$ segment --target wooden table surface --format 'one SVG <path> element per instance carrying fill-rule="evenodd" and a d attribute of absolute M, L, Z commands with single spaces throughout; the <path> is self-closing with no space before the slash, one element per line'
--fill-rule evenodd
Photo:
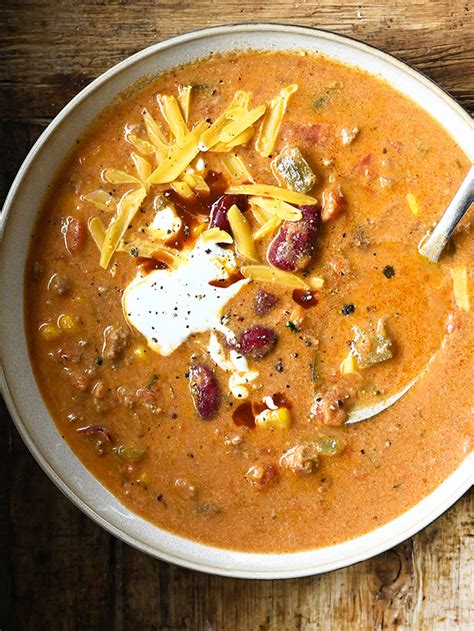
<path fill-rule="evenodd" d="M 29 455 L 3 407 L 0 438 L 0 630 L 112 629 L 209 630 L 321 630 L 371 629 L 424 630 L 473 629 L 474 607 L 473 492 L 467 494 L 452 509 L 414 538 L 369 561 L 325 575 L 289 581 L 244 581 L 210 576 L 159 562 L 116 540 L 83 515 L 61 495 Z M 474 110 L 474 4 L 468 0 L 405 0 L 354 2 L 273 0 L 269 2 L 199 0 L 187 1 L 69 0 L 3 1 L 0 8 L 3 47 L 0 68 L 0 115 L 2 119 L 2 170 L 0 195 L 5 193 L 28 150 L 50 119 L 83 87 L 103 71 L 141 48 L 182 32 L 214 24 L 257 20 L 303 24 L 336 31 L 378 46 L 408 62 L 442 84 L 469 112 Z"/>

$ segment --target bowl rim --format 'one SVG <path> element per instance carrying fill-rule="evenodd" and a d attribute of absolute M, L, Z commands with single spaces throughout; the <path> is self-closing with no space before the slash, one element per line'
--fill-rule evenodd
<path fill-rule="evenodd" d="M 262 570 L 238 569 L 192 561 L 184 556 L 164 552 L 129 534 L 103 517 L 68 485 L 43 455 L 30 434 L 11 393 L 1 361 L 0 382 L 7 407 L 22 438 L 34 458 L 52 481 L 73 504 L 111 534 L 151 556 L 192 569 L 229 577 L 277 579 L 308 576 L 348 566 L 367 559 L 387 550 L 420 531 L 456 502 L 473 482 L 474 454 L 466 458 L 442 484 L 405 513 L 377 529 L 354 539 L 331 546 L 326 549 L 340 548 L 348 543 L 370 539 L 372 535 L 399 520 L 424 503 L 431 504 L 431 510 L 425 509 L 421 517 L 372 546 L 363 546 L 348 559 L 332 560 L 314 567 L 310 566 L 293 569 L 272 569 Z M 390 64 L 421 82 L 445 101 L 472 129 L 473 123 L 468 113 L 447 92 L 421 72 L 380 49 L 352 38 L 325 30 L 305 26 L 267 22 L 244 22 L 198 29 L 161 41 L 135 53 L 107 70 L 89 84 L 64 106 L 42 133 L 25 158 L 8 192 L 0 218 L 0 242 L 3 238 L 11 209 L 18 193 L 36 157 L 56 130 L 71 113 L 99 87 L 136 63 L 178 45 L 187 44 L 216 35 L 235 35 L 240 32 L 267 33 L 274 31 L 287 33 L 294 32 L 351 46 L 378 58 L 386 64 Z M 307 554 L 313 550 L 284 553 L 257 554 L 205 546 L 211 551 L 231 552 L 244 557 L 293 557 Z M 189 545 L 204 545 L 176 535 Z M 161 527 L 155 526 L 158 531 L 165 532 Z M 285 50 L 281 47 L 276 50 Z"/>

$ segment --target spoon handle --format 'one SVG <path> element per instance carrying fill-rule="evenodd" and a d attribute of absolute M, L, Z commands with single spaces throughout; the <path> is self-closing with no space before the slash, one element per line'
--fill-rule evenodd
<path fill-rule="evenodd" d="M 429 236 L 422 239 L 419 244 L 418 249 L 420 253 L 432 262 L 438 262 L 440 256 L 446 244 L 457 225 L 467 211 L 474 200 L 474 165 L 472 165 L 451 202 L 441 218 Z"/>

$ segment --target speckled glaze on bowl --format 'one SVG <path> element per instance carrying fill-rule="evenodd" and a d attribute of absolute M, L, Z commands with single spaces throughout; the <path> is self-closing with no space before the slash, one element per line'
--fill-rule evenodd
<path fill-rule="evenodd" d="M 461 107 L 437 86 L 421 74 L 383 52 L 339 35 L 303 27 L 271 24 L 243 24 L 211 28 L 190 33 L 156 44 L 132 56 L 103 74 L 82 91 L 59 113 L 34 146 L 21 167 L 7 198 L 1 220 L 2 246 L 0 256 L 0 348 L 3 367 L 0 379 L 6 402 L 21 435 L 34 457 L 61 491 L 85 513 L 115 536 L 153 556 L 194 569 L 228 576 L 254 578 L 288 578 L 325 572 L 363 560 L 386 550 L 414 534 L 440 515 L 468 489 L 473 480 L 474 457 L 467 458 L 445 482 L 413 508 L 387 524 L 363 536 L 331 547 L 286 554 L 255 554 L 232 551 L 204 545 L 162 530 L 133 513 L 99 483 L 79 461 L 60 436 L 45 406 L 32 373 L 25 337 L 23 294 L 24 269 L 33 224 L 51 180 L 77 138 L 101 111 L 119 94 L 137 82 L 180 64 L 217 52 L 250 48 L 260 50 L 303 50 L 318 52 L 347 64 L 362 68 L 384 79 L 395 88 L 410 97 L 439 121 L 472 160 L 474 149 L 474 133 L 471 119 Z"/>

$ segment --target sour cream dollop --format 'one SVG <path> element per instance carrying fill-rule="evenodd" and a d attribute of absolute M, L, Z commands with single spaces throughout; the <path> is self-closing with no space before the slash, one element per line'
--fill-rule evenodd
<path fill-rule="evenodd" d="M 177 269 L 155 270 L 145 276 L 139 275 L 126 287 L 123 296 L 123 308 L 126 321 L 145 336 L 151 349 L 164 356 L 168 356 L 182 344 L 190 335 L 211 330 L 226 330 L 221 322 L 222 312 L 229 300 L 237 294 L 248 279 L 239 280 L 228 287 L 216 287 L 209 284 L 210 280 L 226 280 L 237 268 L 235 257 L 231 250 L 223 248 L 216 243 L 206 242 L 201 237 L 192 249 L 185 254 L 186 258 Z"/>

